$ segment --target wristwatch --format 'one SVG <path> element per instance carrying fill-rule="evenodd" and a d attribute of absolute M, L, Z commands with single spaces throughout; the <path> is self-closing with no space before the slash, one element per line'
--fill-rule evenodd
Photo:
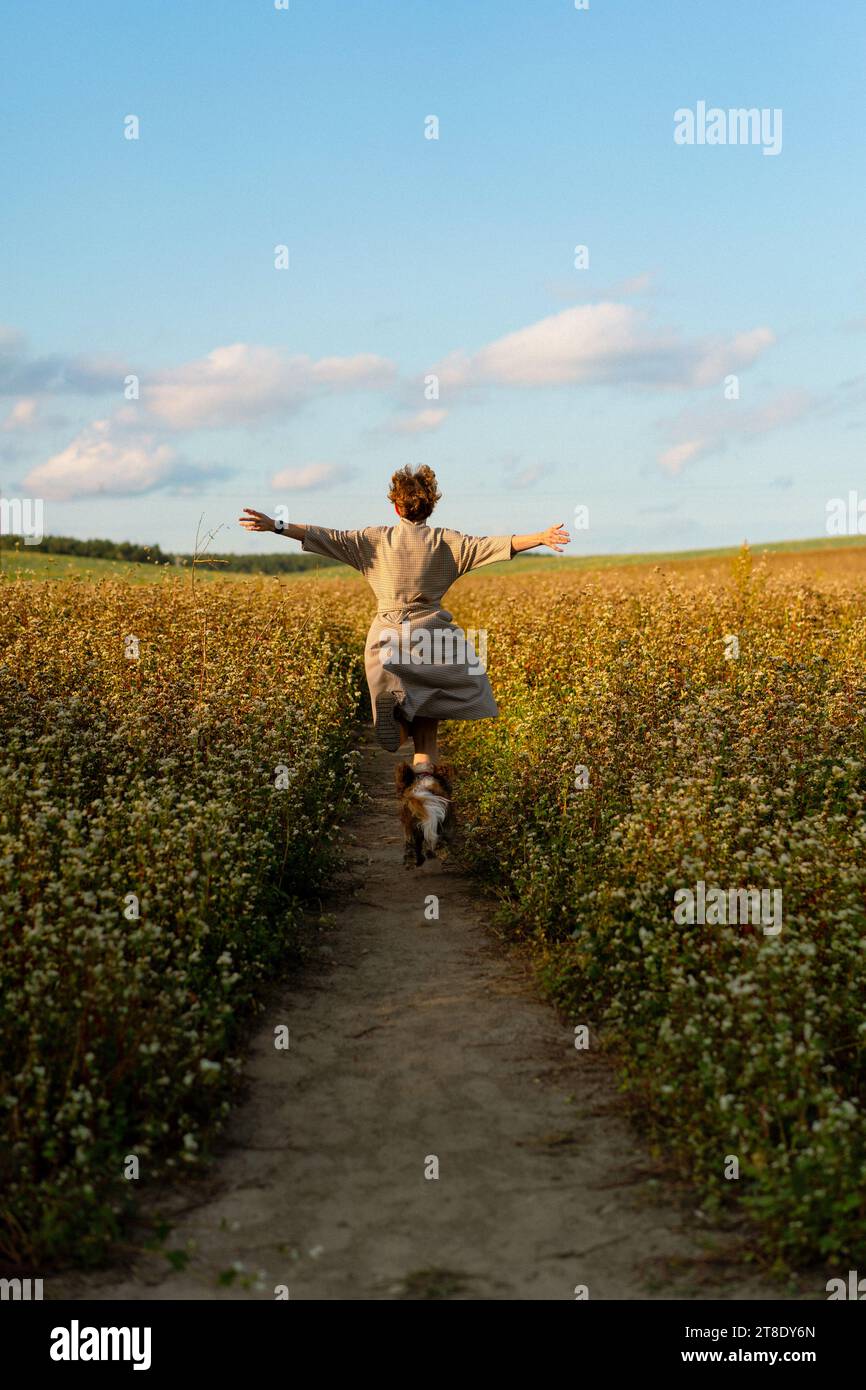
<path fill-rule="evenodd" d="M 274 526 L 275 532 L 283 532 L 286 524 L 284 520 L 280 519 L 275 519 Z"/>

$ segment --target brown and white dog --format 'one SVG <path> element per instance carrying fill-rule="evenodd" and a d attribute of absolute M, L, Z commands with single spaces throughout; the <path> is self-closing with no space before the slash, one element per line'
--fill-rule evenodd
<path fill-rule="evenodd" d="M 405 835 L 404 865 L 408 868 L 421 866 L 426 859 L 435 858 L 443 840 L 447 840 L 453 823 L 452 788 L 446 770 L 442 765 L 414 766 L 404 761 L 396 768 L 396 781 L 400 804 L 400 816 Z"/>

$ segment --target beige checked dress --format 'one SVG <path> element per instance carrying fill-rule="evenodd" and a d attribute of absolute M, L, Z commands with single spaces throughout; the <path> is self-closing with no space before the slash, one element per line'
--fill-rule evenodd
<path fill-rule="evenodd" d="M 476 537 L 402 518 L 396 526 L 374 526 L 359 531 L 340 531 L 308 524 L 301 549 L 351 565 L 365 577 L 375 594 L 379 606 L 366 638 L 365 667 L 373 711 L 378 697 L 392 692 L 402 718 L 471 719 L 496 718 L 498 711 L 486 672 L 480 668 L 472 646 L 462 660 L 464 635 L 441 604 L 444 595 L 457 578 L 484 565 L 512 558 L 511 536 Z M 430 639 L 414 637 L 419 628 L 428 629 Z M 419 659 L 426 645 L 430 659 Z"/>

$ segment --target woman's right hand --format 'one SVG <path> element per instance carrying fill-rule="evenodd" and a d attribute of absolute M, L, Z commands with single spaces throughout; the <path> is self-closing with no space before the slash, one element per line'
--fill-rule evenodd
<path fill-rule="evenodd" d="M 249 531 L 258 532 L 275 532 L 275 522 L 265 514 L 250 508 L 244 508 L 244 514 L 238 519 L 241 526 Z"/>

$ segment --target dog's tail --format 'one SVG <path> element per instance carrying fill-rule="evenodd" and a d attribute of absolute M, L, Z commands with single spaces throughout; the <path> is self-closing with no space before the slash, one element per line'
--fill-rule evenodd
<path fill-rule="evenodd" d="M 440 830 L 448 811 L 448 802 L 446 798 L 422 786 L 417 786 L 406 798 L 413 816 L 420 824 L 425 848 L 432 853 L 436 850 Z"/>
<path fill-rule="evenodd" d="M 417 771 L 408 764 L 401 763 L 396 770 L 396 781 L 398 789 L 402 794 L 402 817 L 407 833 L 415 840 L 419 854 L 422 846 L 429 857 L 436 855 L 440 832 L 449 815 L 450 808 L 451 784 L 445 768 L 437 765 L 429 774 L 426 770 Z"/>

